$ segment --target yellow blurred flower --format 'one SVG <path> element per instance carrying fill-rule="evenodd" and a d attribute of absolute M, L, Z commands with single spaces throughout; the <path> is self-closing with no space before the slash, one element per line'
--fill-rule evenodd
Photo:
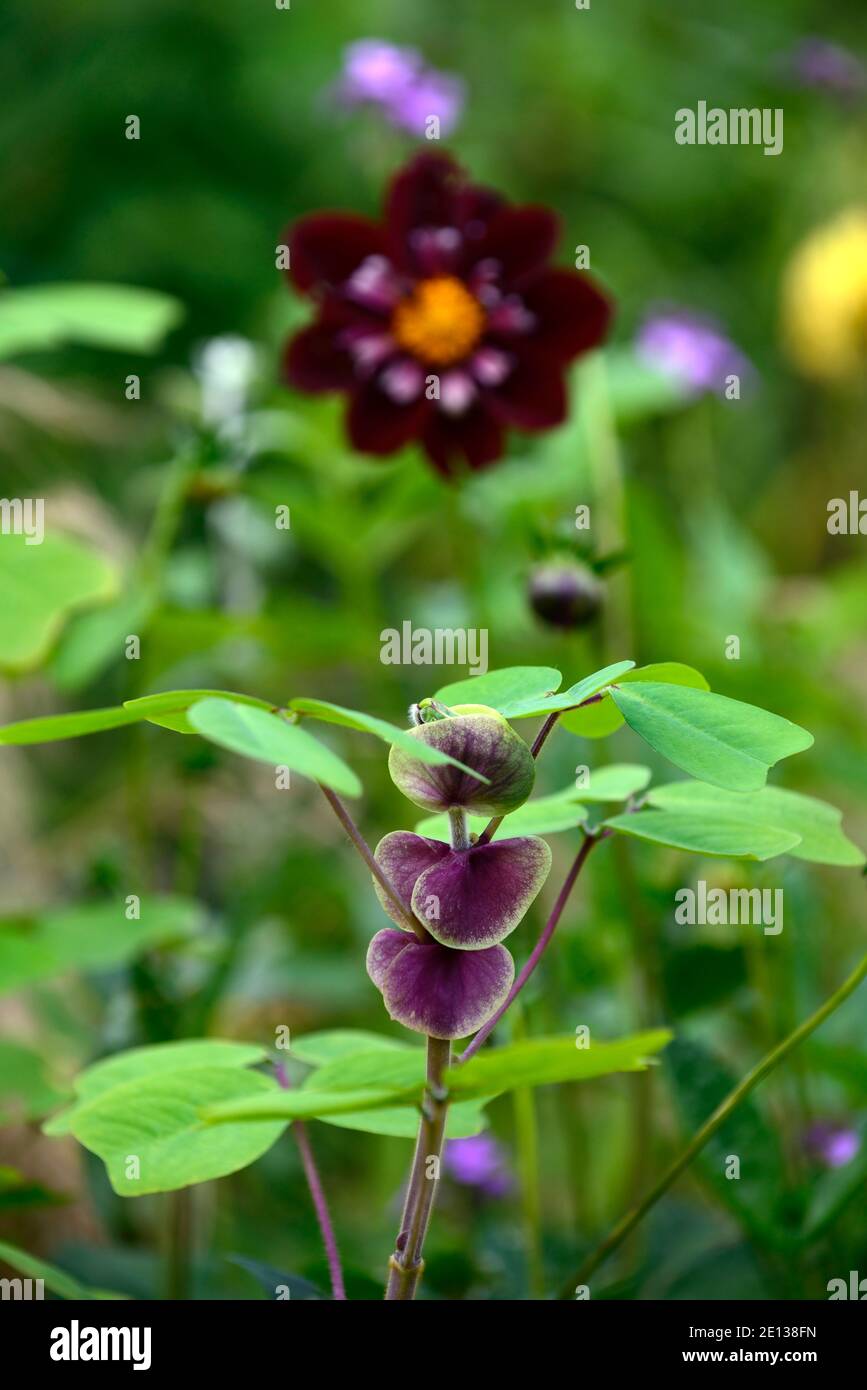
<path fill-rule="evenodd" d="M 867 370 L 867 209 L 851 208 L 812 233 L 796 250 L 785 272 L 783 287 L 783 331 L 787 349 L 798 368 L 807 375 L 835 381 L 852 377 Z"/>

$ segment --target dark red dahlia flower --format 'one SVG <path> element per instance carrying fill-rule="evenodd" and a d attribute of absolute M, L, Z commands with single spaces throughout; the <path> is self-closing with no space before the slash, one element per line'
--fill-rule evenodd
<path fill-rule="evenodd" d="M 514 837 L 455 851 L 446 844 L 406 831 L 388 833 L 376 847 L 375 858 L 400 899 L 440 944 L 459 950 L 476 951 L 498 944 L 517 927 L 544 884 L 551 866 L 551 851 L 546 841 L 537 837 Z M 374 888 L 385 911 L 398 922 L 392 902 L 374 878 Z"/>
<path fill-rule="evenodd" d="M 292 282 L 319 304 L 316 321 L 288 342 L 282 371 L 288 383 L 306 392 L 343 391 L 349 396 L 347 427 L 352 446 L 362 452 L 386 456 L 416 438 L 442 473 L 485 467 L 501 456 L 507 427 L 542 431 L 563 422 L 568 407 L 563 371 L 570 360 L 603 341 L 610 315 L 609 303 L 588 276 L 548 265 L 559 231 L 555 216 L 542 206 L 511 206 L 494 191 L 470 184 L 448 155 L 425 153 L 414 158 L 392 181 L 381 223 L 349 213 L 319 213 L 301 219 L 288 233 Z"/>

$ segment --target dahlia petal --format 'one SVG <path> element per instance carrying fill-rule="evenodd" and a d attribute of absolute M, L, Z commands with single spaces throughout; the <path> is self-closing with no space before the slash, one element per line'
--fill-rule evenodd
<path fill-rule="evenodd" d="M 550 870 L 551 852 L 546 842 L 538 837 L 521 837 L 478 845 L 462 851 L 451 851 L 419 875 L 412 893 L 412 908 L 432 936 L 443 945 L 462 951 L 477 951 L 499 943 L 516 928 L 540 890 Z"/>
<path fill-rule="evenodd" d="M 508 288 L 519 283 L 525 278 L 545 265 L 555 249 L 559 230 L 558 219 L 550 210 L 538 206 L 504 207 L 491 220 L 478 246 L 478 256 L 493 258 L 501 264 L 501 283 Z"/>
<path fill-rule="evenodd" d="M 374 852 L 375 859 L 407 910 L 411 910 L 412 896 L 417 880 L 423 872 L 453 853 L 447 843 L 430 839 L 407 831 L 396 831 L 388 834 L 381 839 Z M 392 919 L 400 925 L 394 905 L 375 877 L 373 885 L 381 906 Z"/>
<path fill-rule="evenodd" d="M 527 335 L 538 326 L 536 317 L 527 307 L 523 298 L 514 294 L 504 297 L 500 296 L 485 305 L 488 309 L 488 331 L 497 334 L 511 335 L 516 334 Z"/>
<path fill-rule="evenodd" d="M 425 398 L 406 404 L 398 404 L 387 395 L 374 380 L 362 384 L 351 399 L 347 415 L 347 430 L 352 446 L 360 452 L 383 456 L 397 451 L 421 432 L 429 405 Z"/>
<path fill-rule="evenodd" d="M 504 435 L 501 426 L 481 404 L 477 404 L 461 416 L 450 416 L 439 410 L 426 423 L 422 440 L 426 453 L 438 470 L 446 476 L 456 473 L 467 467 L 473 470 L 481 469 L 493 463 L 501 457 L 504 447 Z"/>
<path fill-rule="evenodd" d="M 566 419 L 568 404 L 561 360 L 528 348 L 516 356 L 515 365 L 506 382 L 501 387 L 485 392 L 486 405 L 499 421 L 528 431 L 546 429 L 560 424 Z"/>
<path fill-rule="evenodd" d="M 345 349 L 341 347 L 333 327 L 320 321 L 300 331 L 287 344 L 283 354 L 282 377 L 287 383 L 299 390 L 313 393 L 348 389 L 354 382 L 353 362 Z"/>
<path fill-rule="evenodd" d="M 381 388 L 391 400 L 400 405 L 406 404 L 418 399 L 424 389 L 425 379 L 424 370 L 418 362 L 408 357 L 401 357 L 383 370 L 379 377 L 379 384 Z"/>
<path fill-rule="evenodd" d="M 504 815 L 523 803 L 531 792 L 535 777 L 535 765 L 528 746 L 506 721 L 495 715 L 473 713 L 451 717 L 415 727 L 408 732 L 410 737 L 446 753 L 489 779 L 486 784 L 452 764 L 431 764 L 423 762 L 404 746 L 392 745 L 389 756 L 389 773 L 394 783 L 408 799 L 425 810 L 440 811 L 461 807 L 479 814 Z"/>
<path fill-rule="evenodd" d="M 509 374 L 514 360 L 510 354 L 498 348 L 484 345 L 473 354 L 469 365 L 474 376 L 481 385 L 494 387 L 500 385 Z"/>
<path fill-rule="evenodd" d="M 340 213 L 321 213 L 302 217 L 288 232 L 291 268 L 289 273 L 294 284 L 303 293 L 321 287 L 334 287 L 345 282 L 367 257 L 385 254 L 386 240 L 383 228 L 372 220 L 359 215 Z"/>
<path fill-rule="evenodd" d="M 475 383 L 468 372 L 460 370 L 453 370 L 442 375 L 440 386 L 440 407 L 449 415 L 456 416 L 464 414 L 477 395 Z"/>
<path fill-rule="evenodd" d="M 496 945 L 480 951 L 453 951 L 436 943 L 419 942 L 405 933 L 386 927 L 373 938 L 368 952 L 367 967 L 370 977 L 380 990 L 389 1016 L 411 1030 L 442 1039 L 463 1038 L 476 1031 L 490 1019 L 507 997 L 514 979 L 514 962 L 506 948 Z"/>
<path fill-rule="evenodd" d="M 411 242 L 412 234 L 417 228 L 454 227 L 455 191 L 460 175 L 458 167 L 448 155 L 426 151 L 416 156 L 392 181 L 386 201 L 385 214 L 393 259 L 399 266 L 412 270 L 417 268 Z"/>
<path fill-rule="evenodd" d="M 380 255 L 372 255 L 365 258 L 344 283 L 343 291 L 349 299 L 377 314 L 389 314 L 397 303 L 403 291 L 402 281 L 387 258 Z"/>
<path fill-rule="evenodd" d="M 462 248 L 462 238 L 457 228 L 452 226 L 418 228 L 410 233 L 409 241 L 415 263 L 421 275 L 428 277 L 449 273 L 454 270 L 458 262 Z"/>
<path fill-rule="evenodd" d="M 524 289 L 523 298 L 536 323 L 533 341 L 537 342 L 550 354 L 566 361 L 598 345 L 605 337 L 612 315 L 612 306 L 590 278 L 569 270 L 554 269 L 546 271 Z"/>

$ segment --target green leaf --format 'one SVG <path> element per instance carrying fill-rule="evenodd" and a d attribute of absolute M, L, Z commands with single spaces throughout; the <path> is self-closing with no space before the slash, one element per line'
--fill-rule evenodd
<path fill-rule="evenodd" d="M 399 1091 L 421 1091 L 426 1076 L 426 1055 L 423 1047 L 410 1047 L 399 1049 L 376 1047 L 370 1050 L 358 1052 L 326 1062 L 307 1078 L 303 1088 L 320 1092 L 330 1090 L 342 1092 L 383 1088 Z"/>
<path fill-rule="evenodd" d="M 219 1104 L 238 1105 L 283 1094 L 269 1076 L 237 1067 L 182 1068 L 181 1070 L 138 1077 L 115 1086 L 77 1107 L 68 1127 L 81 1144 L 104 1160 L 113 1189 L 122 1197 L 174 1190 L 218 1178 L 248 1166 L 270 1148 L 285 1128 L 285 1118 L 211 1128 L 202 1122 L 201 1111 Z M 138 1159 L 138 1178 L 131 1162 Z"/>
<path fill-rule="evenodd" d="M 138 719 L 144 719 L 153 724 L 177 732 L 193 735 L 198 732 L 189 721 L 187 713 L 191 706 L 203 700 L 213 698 L 249 706 L 273 713 L 274 706 L 259 698 L 235 692 L 205 689 L 167 691 L 125 701 L 123 707 Z"/>
<path fill-rule="evenodd" d="M 111 349 L 153 352 L 182 316 L 183 311 L 178 301 L 160 292 L 121 285 L 93 283 L 43 285 L 11 289 L 0 293 L 0 357 L 9 357 L 22 352 L 52 349 L 70 342 L 83 343 Z"/>
<path fill-rule="evenodd" d="M 397 1106 L 316 1117 L 322 1122 L 336 1127 L 391 1137 L 415 1139 L 419 1128 L 419 1111 L 417 1107 Z M 447 1138 L 460 1138 L 476 1136 L 487 1128 L 487 1118 L 482 1107 L 484 1103 L 474 1100 L 454 1103 L 449 1106 L 445 1131 Z"/>
<path fill-rule="evenodd" d="M 650 781 L 651 773 L 649 768 L 636 764 L 611 764 L 590 771 L 588 784 L 577 789 L 576 793 L 584 802 L 599 802 L 623 801 L 643 790 Z"/>
<path fill-rule="evenodd" d="M 789 721 L 760 708 L 695 688 L 650 682 L 634 687 L 617 687 L 611 695 L 629 725 L 657 751 L 691 775 L 733 791 L 754 791 L 764 786 L 769 768 L 781 759 L 812 746 L 813 736 Z"/>
<path fill-rule="evenodd" d="M 74 969 L 80 971 L 101 970 L 120 965 L 151 949 L 188 940 L 201 926 L 201 910 L 196 903 L 180 898 L 145 898 L 141 902 L 140 920 L 127 920 L 122 903 L 99 903 L 88 906 L 48 912 L 36 917 L 0 919 L 0 994 L 19 989 Z"/>
<path fill-rule="evenodd" d="M 589 1079 L 613 1073 L 644 1070 L 652 1056 L 669 1044 L 672 1034 L 665 1030 L 657 1030 L 610 1042 L 591 1041 L 588 1047 L 578 1047 L 576 1037 L 530 1039 L 479 1053 L 464 1063 L 450 1067 L 445 1077 L 450 1093 L 457 1095 L 494 1095 L 521 1087 Z"/>
<path fill-rule="evenodd" d="M 330 723 L 372 734 L 389 744 L 404 748 L 420 761 L 432 765 L 452 764 L 480 781 L 488 783 L 488 779 L 437 748 L 424 744 L 406 730 L 373 716 L 312 698 L 297 698 L 290 701 L 289 708 L 302 714 Z"/>
<path fill-rule="evenodd" d="M 362 790 L 358 777 L 338 756 L 306 731 L 265 710 L 223 699 L 206 698 L 191 706 L 187 717 L 196 731 L 223 748 L 255 760 L 286 767 L 348 796 L 359 796 Z"/>
<path fill-rule="evenodd" d="M 650 779 L 650 769 L 634 764 L 614 764 L 591 772 L 587 786 L 579 789 L 569 786 L 547 796 L 533 799 L 508 815 L 494 833 L 493 839 L 502 839 L 514 836 L 552 834 L 574 828 L 587 820 L 588 812 L 585 802 L 602 802 L 624 800 L 644 788 Z M 445 842 L 450 841 L 450 825 L 447 815 L 435 815 L 422 820 L 415 825 L 416 833 Z M 486 817 L 468 816 L 469 831 L 479 834 L 487 824 Z"/>
<path fill-rule="evenodd" d="M 515 836 L 551 834 L 570 829 L 582 824 L 587 819 L 588 810 L 578 799 L 580 793 L 567 789 L 563 792 L 529 801 L 505 818 L 494 834 L 493 839 L 503 839 Z M 414 828 L 418 834 L 445 842 L 451 840 L 448 815 L 437 815 L 420 820 Z M 489 822 L 487 817 L 467 816 L 469 832 L 479 834 Z"/>
<path fill-rule="evenodd" d="M 13 674 L 37 668 L 48 655 L 69 616 L 78 609 L 112 598 L 117 588 L 116 572 L 105 556 L 77 540 L 47 529 L 41 544 L 28 544 L 26 535 L 0 533 L 0 670 Z"/>
<path fill-rule="evenodd" d="M 561 717 L 560 725 L 579 736 L 590 738 L 605 737 L 618 730 L 625 722 L 609 691 L 600 702 L 572 711 Z M 667 662 L 652 664 L 629 671 L 617 678 L 618 684 L 649 681 L 678 685 L 707 690 L 709 686 L 704 676 L 694 668 L 678 663 Z"/>
<path fill-rule="evenodd" d="M 156 605 L 155 593 L 138 583 L 134 589 L 123 593 L 111 603 L 94 610 L 74 615 L 66 626 L 50 659 L 50 674 L 61 692 L 72 692 L 83 688 L 112 666 L 116 667 L 125 660 L 125 641 L 129 634 L 144 635 Z"/>
<path fill-rule="evenodd" d="M 706 813 L 675 810 L 644 810 L 634 813 L 623 813 L 603 822 L 608 827 L 637 838 L 699 854 L 711 856 L 753 859 L 763 861 L 791 851 L 799 842 L 798 835 L 782 829 L 744 823 L 736 816 L 711 810 Z"/>
<path fill-rule="evenodd" d="M 43 1126 L 43 1131 L 52 1137 L 69 1132 L 73 1127 L 75 1116 L 84 1104 L 120 1085 L 149 1077 L 210 1068 L 245 1067 L 265 1060 L 266 1052 L 260 1045 L 211 1039 L 197 1039 L 134 1048 L 97 1062 L 79 1074 L 72 1085 L 79 1103 L 55 1116 Z"/>
<path fill-rule="evenodd" d="M 47 1075 L 46 1063 L 38 1053 L 14 1041 L 0 1039 L 0 1125 L 11 1123 L 17 1120 L 34 1120 L 42 1117 L 66 1099 L 66 1092 L 57 1088 Z"/>
<path fill-rule="evenodd" d="M 578 706 L 601 690 L 612 681 L 620 679 L 634 667 L 634 661 L 627 660 L 611 664 L 589 675 L 566 690 L 544 699 L 529 699 L 515 704 L 512 708 L 511 718 L 543 716 L 559 711 L 564 711 Z"/>
<path fill-rule="evenodd" d="M 700 818 L 707 823 L 718 817 L 731 818 L 742 826 L 790 834 L 799 837 L 786 851 L 796 858 L 818 863 L 856 867 L 864 864 L 865 857 L 861 850 L 846 837 L 841 828 L 842 813 L 828 803 L 790 790 L 767 786 L 754 793 L 728 792 L 702 782 L 682 781 L 653 788 L 647 798 L 651 804 L 666 810 Z"/>
<path fill-rule="evenodd" d="M 88 1288 L 55 1266 L 35 1257 L 13 1245 L 0 1240 L 0 1259 L 29 1278 L 44 1281 L 45 1288 L 63 1299 L 76 1301 L 85 1300 L 118 1300 L 127 1298 L 125 1294 Z"/>
<path fill-rule="evenodd" d="M 51 742 L 91 734 L 137 722 L 139 716 L 120 706 L 95 710 L 43 717 L 13 723 L 0 728 L 0 744 L 17 746 Z"/>
<path fill-rule="evenodd" d="M 280 1119 L 286 1122 L 377 1108 L 403 1100 L 412 1092 L 415 1099 L 421 1100 L 422 1087 L 416 1084 L 411 1087 L 398 1088 L 385 1086 L 343 1091 L 335 1090 L 318 1090 L 310 1087 L 288 1090 L 277 1090 L 266 1095 L 230 1099 L 222 1103 L 207 1105 L 202 1109 L 202 1118 L 208 1125 L 221 1126 L 230 1123 Z"/>
<path fill-rule="evenodd" d="M 390 1037 L 361 1030 L 349 1029 L 337 1029 L 305 1034 L 292 1038 L 290 1049 L 292 1055 L 302 1061 L 318 1066 L 360 1052 L 367 1052 L 378 1049 L 393 1051 L 415 1052 L 419 1050 L 416 1046 Z"/>
<path fill-rule="evenodd" d="M 540 701 L 558 689 L 562 681 L 562 674 L 554 668 L 540 667 L 512 667 L 496 670 L 446 685 L 436 692 L 435 699 L 447 705 L 478 703 L 487 705 L 497 710 L 507 718 L 512 718 L 513 710 L 526 704 Z"/>

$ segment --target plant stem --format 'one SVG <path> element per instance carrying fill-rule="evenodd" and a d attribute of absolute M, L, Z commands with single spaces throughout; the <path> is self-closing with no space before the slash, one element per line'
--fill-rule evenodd
<path fill-rule="evenodd" d="M 466 813 L 462 807 L 451 807 L 448 812 L 450 825 L 450 843 L 453 850 L 460 851 L 468 849 L 470 845 Z"/>
<path fill-rule="evenodd" d="M 173 1301 L 184 1301 L 190 1298 L 190 1290 L 193 1192 L 191 1188 L 181 1188 L 168 1193 L 167 1204 L 168 1221 L 166 1273 L 166 1299 Z"/>
<path fill-rule="evenodd" d="M 378 882 L 396 910 L 404 925 L 423 941 L 428 940 L 428 935 L 421 923 L 405 906 L 399 898 L 394 888 L 381 868 L 346 808 L 333 791 L 323 784 L 319 783 L 320 789 L 366 865 Z"/>
<path fill-rule="evenodd" d="M 389 1275 L 385 1296 L 387 1301 L 409 1301 L 414 1298 L 424 1267 L 422 1252 L 438 1183 L 448 1106 L 443 1079 L 450 1060 L 451 1041 L 429 1037 L 427 1041 L 427 1087 L 400 1228 L 394 1251 L 389 1262 Z"/>
<path fill-rule="evenodd" d="M 604 833 L 595 835 L 587 833 L 565 880 L 546 924 L 530 956 L 515 981 L 506 999 L 493 1016 L 480 1030 L 458 1059 L 458 1063 L 464 1062 L 477 1052 L 526 983 L 538 964 L 553 935 L 579 873 L 595 844 L 605 837 Z"/>
<path fill-rule="evenodd" d="M 856 968 L 831 997 L 756 1064 L 720 1104 L 643 1200 L 626 1214 L 603 1241 L 585 1260 L 577 1273 L 560 1292 L 560 1298 L 571 1298 L 577 1285 L 585 1284 L 589 1277 L 620 1245 L 720 1128 L 743 1099 L 781 1062 L 825 1021 L 854 991 L 867 975 L 867 954 Z"/>
<path fill-rule="evenodd" d="M 322 1237 L 329 1269 L 333 1297 L 337 1301 L 347 1301 L 339 1252 L 323 1186 L 314 1157 L 306 1125 L 303 1121 L 295 1120 L 292 1125 L 292 1132 L 299 1150 L 305 1175 Z M 275 1065 L 276 1080 L 283 1089 L 290 1089 L 291 1084 L 283 1064 L 279 1063 Z"/>

